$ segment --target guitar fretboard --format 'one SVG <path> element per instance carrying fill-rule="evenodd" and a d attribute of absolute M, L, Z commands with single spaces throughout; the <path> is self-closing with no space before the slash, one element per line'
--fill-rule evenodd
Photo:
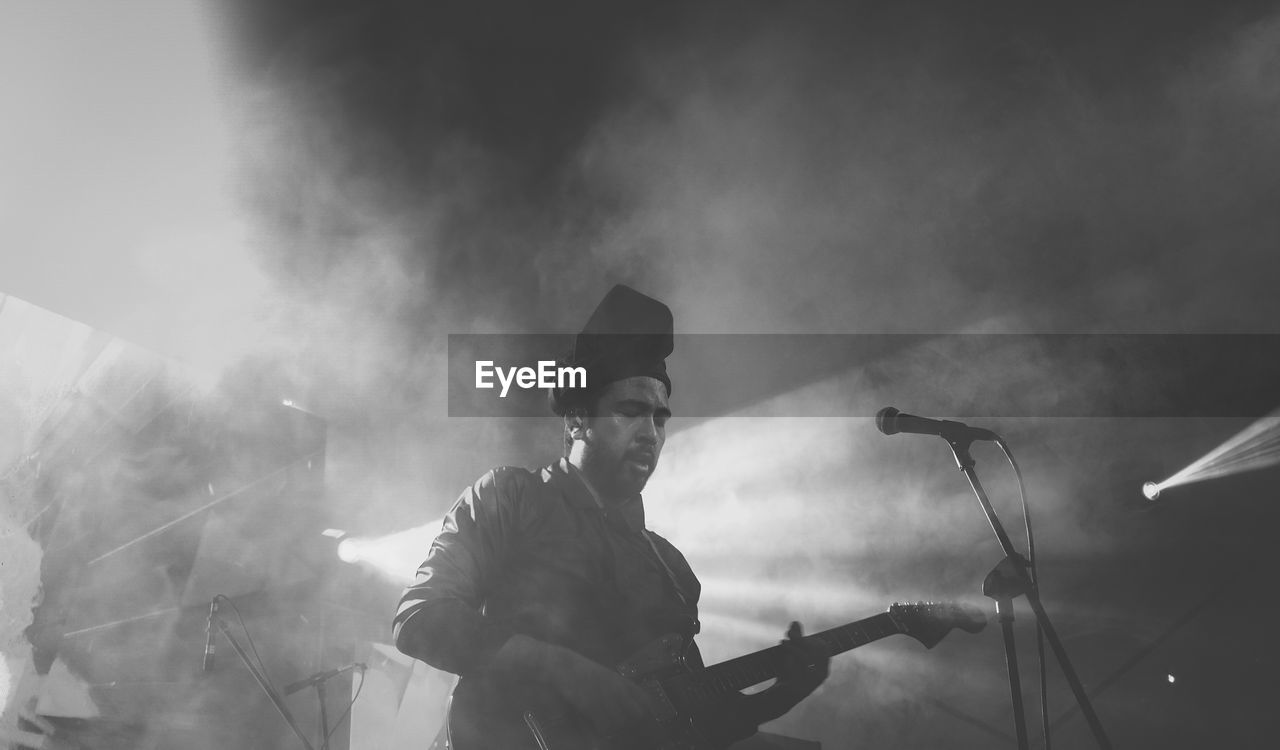
<path fill-rule="evenodd" d="M 680 686 L 685 697 L 695 700 L 703 700 L 741 690 L 776 677 L 782 664 L 783 646 L 776 646 L 713 665 L 696 674 L 686 676 L 688 682 Z M 815 639 L 821 641 L 832 656 L 901 632 L 887 612 L 808 636 L 806 640 Z"/>

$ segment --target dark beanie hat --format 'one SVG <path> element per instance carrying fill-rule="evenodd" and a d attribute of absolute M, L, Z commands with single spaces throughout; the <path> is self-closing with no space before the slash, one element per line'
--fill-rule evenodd
<path fill-rule="evenodd" d="M 672 312 L 665 304 L 624 285 L 615 285 L 597 307 L 581 332 L 575 338 L 572 351 L 561 364 L 565 366 L 582 367 L 587 371 L 586 388 L 555 388 L 548 393 L 552 411 L 562 416 L 572 408 L 586 403 L 611 383 L 635 376 L 653 377 L 663 383 L 669 397 L 672 388 L 664 360 L 672 353 L 674 345 Z"/>

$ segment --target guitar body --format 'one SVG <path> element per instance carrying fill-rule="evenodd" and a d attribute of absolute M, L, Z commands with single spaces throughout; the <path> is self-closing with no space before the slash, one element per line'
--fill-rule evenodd
<path fill-rule="evenodd" d="M 535 687 L 501 683 L 484 677 L 470 676 L 460 680 L 450 698 L 447 721 L 450 750 L 542 750 L 537 737 L 540 732 L 547 747 L 580 750 L 612 750 L 598 741 L 589 729 L 590 725 L 547 692 L 539 692 Z"/>
<path fill-rule="evenodd" d="M 780 645 L 701 669 L 689 669 L 684 658 L 689 644 L 679 635 L 671 634 L 661 637 L 617 667 L 619 672 L 649 693 L 659 710 L 646 722 L 606 736 L 596 731 L 591 717 L 580 714 L 551 689 L 541 683 L 513 683 L 480 673 L 460 679 L 451 697 L 447 720 L 451 750 L 705 750 L 714 746 L 708 728 L 724 724 L 725 712 L 734 710 L 739 691 L 777 677 L 786 659 Z M 904 633 L 931 649 L 952 627 L 978 633 L 986 624 L 985 616 L 975 608 L 963 605 L 920 603 L 891 605 L 889 611 L 807 637 L 821 643 L 828 654 L 835 655 L 891 635 Z"/>
<path fill-rule="evenodd" d="M 693 720 L 688 717 L 700 708 L 663 686 L 680 684 L 680 676 L 690 674 L 684 660 L 687 643 L 680 635 L 670 634 L 657 640 L 618 667 L 618 671 L 652 695 L 663 709 L 653 720 L 609 736 L 594 731 L 591 718 L 580 714 L 545 685 L 504 682 L 482 674 L 461 678 L 451 697 L 447 719 L 450 743 L 453 750 L 699 750 L 705 747 Z"/>

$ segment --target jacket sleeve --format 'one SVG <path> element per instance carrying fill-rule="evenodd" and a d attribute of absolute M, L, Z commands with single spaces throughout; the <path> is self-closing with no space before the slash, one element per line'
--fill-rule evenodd
<path fill-rule="evenodd" d="M 393 636 L 398 650 L 439 669 L 460 675 L 484 665 L 514 632 L 503 623 L 480 613 L 489 592 L 519 536 L 520 487 L 510 470 L 493 470 L 464 491 L 444 520 L 441 531 L 433 543 L 412 584 L 403 593 L 393 623 Z"/>

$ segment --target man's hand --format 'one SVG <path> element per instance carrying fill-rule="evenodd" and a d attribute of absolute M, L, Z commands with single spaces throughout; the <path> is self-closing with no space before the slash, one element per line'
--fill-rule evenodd
<path fill-rule="evenodd" d="M 793 699 L 792 707 L 810 694 L 825 681 L 829 673 L 830 654 L 824 645 L 816 639 L 804 640 L 802 627 L 799 622 L 792 621 L 787 631 L 786 639 L 782 641 L 784 660 L 779 672 L 777 683 L 770 689 L 775 689 Z"/>
<path fill-rule="evenodd" d="M 524 635 L 517 635 L 508 640 L 494 657 L 494 666 L 517 673 L 522 679 L 539 680 L 555 690 L 577 711 L 585 716 L 602 732 L 608 733 L 634 726 L 653 714 L 652 699 L 639 686 L 615 672 L 569 649 L 539 641 Z"/>
<path fill-rule="evenodd" d="M 781 717 L 814 691 L 828 677 L 830 656 L 825 646 L 816 640 L 804 641 L 802 629 L 798 622 L 792 622 L 781 645 L 783 656 L 776 682 L 765 690 L 748 695 L 738 695 L 707 728 L 714 739 L 724 745 L 746 738 L 755 732 L 757 726 Z"/>

